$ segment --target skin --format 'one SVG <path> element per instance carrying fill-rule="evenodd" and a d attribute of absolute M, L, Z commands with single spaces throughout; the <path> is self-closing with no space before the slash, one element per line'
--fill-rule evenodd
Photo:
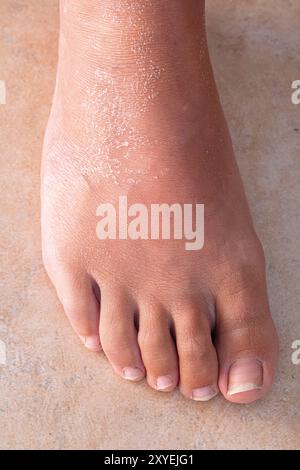
<path fill-rule="evenodd" d="M 44 264 L 74 330 L 89 349 L 98 351 L 102 348 L 116 373 L 129 380 L 138 381 L 146 377 L 150 386 L 165 392 L 179 387 L 184 397 L 205 401 L 221 392 L 227 400 L 238 403 L 249 403 L 262 397 L 271 387 L 277 360 L 277 338 L 268 303 L 263 249 L 255 233 L 212 72 L 206 40 L 204 2 L 197 0 L 148 1 L 126 0 L 121 4 L 116 0 L 62 0 L 60 9 L 61 21 L 57 84 L 45 137 L 42 167 L 42 231 Z M 129 204 L 200 203 L 205 204 L 205 245 L 201 251 L 185 251 L 184 240 L 99 240 L 96 235 L 96 208 L 102 203 L 110 202 L 117 205 L 119 195 L 127 195 Z"/>

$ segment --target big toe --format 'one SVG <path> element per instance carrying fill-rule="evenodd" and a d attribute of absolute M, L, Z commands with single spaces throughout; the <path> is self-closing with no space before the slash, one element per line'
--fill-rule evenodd
<path fill-rule="evenodd" d="M 270 389 L 273 382 L 277 359 L 278 342 L 275 327 L 270 314 L 265 287 L 263 283 L 252 289 L 244 289 L 233 295 L 223 295 L 218 299 L 217 306 L 216 344 L 219 360 L 219 388 L 227 400 L 237 403 L 250 403 L 264 396 Z"/>

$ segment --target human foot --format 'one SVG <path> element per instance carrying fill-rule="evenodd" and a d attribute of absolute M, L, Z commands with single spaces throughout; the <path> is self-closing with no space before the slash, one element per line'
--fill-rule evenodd
<path fill-rule="evenodd" d="M 204 2 L 179 0 L 151 2 L 106 0 L 92 2 L 63 0 L 61 4 L 60 50 L 56 91 L 45 138 L 42 171 L 42 230 L 44 263 L 74 329 L 88 348 L 97 351 L 102 347 L 114 370 L 127 380 L 138 381 L 146 375 L 150 386 L 160 391 L 172 391 L 178 384 L 184 396 L 201 401 L 209 400 L 220 391 L 227 400 L 238 403 L 249 403 L 263 396 L 271 388 L 277 356 L 277 337 L 268 306 L 263 252 L 254 231 L 215 85 L 207 51 L 204 22 Z M 96 209 L 102 202 L 117 205 L 119 196 L 126 196 L 130 204 L 205 204 L 205 244 L 201 251 L 186 251 L 184 240 L 99 240 L 96 235 Z"/>

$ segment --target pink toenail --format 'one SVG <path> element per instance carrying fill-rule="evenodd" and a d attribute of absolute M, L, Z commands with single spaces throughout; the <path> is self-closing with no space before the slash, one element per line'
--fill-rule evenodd
<path fill-rule="evenodd" d="M 214 387 L 210 386 L 200 388 L 192 390 L 192 399 L 196 401 L 207 401 L 211 399 L 217 395 L 218 394 L 218 390 Z"/>
<path fill-rule="evenodd" d="M 99 338 L 98 336 L 89 336 L 83 337 L 85 336 L 80 336 L 81 339 L 86 347 L 91 350 L 96 351 L 102 350 L 101 349 Z"/>
<path fill-rule="evenodd" d="M 172 387 L 173 387 L 174 383 L 171 377 L 169 376 L 161 376 L 157 378 L 156 385 L 157 390 L 162 391 L 166 390 Z"/>
<path fill-rule="evenodd" d="M 141 380 L 144 376 L 144 372 L 140 369 L 136 367 L 125 367 L 122 371 L 123 378 L 124 378 L 131 381 L 137 381 Z"/>
<path fill-rule="evenodd" d="M 259 360 L 251 358 L 245 358 L 243 359 L 239 359 L 235 362 L 232 365 L 229 372 L 228 395 L 234 395 L 240 393 L 252 391 L 261 389 L 263 385 L 263 369 L 262 364 Z"/>

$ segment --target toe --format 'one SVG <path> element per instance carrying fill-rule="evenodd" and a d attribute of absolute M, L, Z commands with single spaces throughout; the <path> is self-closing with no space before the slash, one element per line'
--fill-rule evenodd
<path fill-rule="evenodd" d="M 277 359 L 277 334 L 269 310 L 265 284 L 261 281 L 251 288 L 247 287 L 236 292 L 227 294 L 223 292 L 217 302 L 216 344 L 218 353 L 220 367 L 219 382 L 220 389 L 226 399 L 236 403 L 250 403 L 260 398 L 266 394 L 272 385 Z"/>
<path fill-rule="evenodd" d="M 205 308 L 200 311 L 196 308 L 184 309 L 186 310 L 174 315 L 177 348 L 179 357 L 180 373 L 180 388 L 182 393 L 185 397 L 193 399 L 197 401 L 207 401 L 214 397 L 218 392 L 217 380 L 218 376 L 218 365 L 216 352 L 212 343 L 209 319 Z"/>
<path fill-rule="evenodd" d="M 101 300 L 100 335 L 102 347 L 107 357 L 116 373 L 125 379 L 135 382 L 142 380 L 145 375 L 145 370 L 141 357 L 137 339 L 137 334 L 134 322 L 134 307 L 132 303 L 126 296 L 119 293 L 112 293 L 110 294 L 102 293 Z"/>
<path fill-rule="evenodd" d="M 94 294 L 92 282 L 84 273 L 80 274 L 72 275 L 68 272 L 63 270 L 57 270 L 55 277 L 53 281 L 57 291 L 58 296 L 63 305 L 66 314 L 73 328 L 83 343 L 89 350 L 98 352 L 101 348 L 99 333 L 99 322 L 100 310 L 99 303 Z"/>
<path fill-rule="evenodd" d="M 169 318 L 166 311 L 158 307 L 159 308 L 142 308 L 140 311 L 138 339 L 140 346 L 143 362 L 146 368 L 147 374 L 147 381 L 151 387 L 159 391 L 166 392 L 171 391 L 177 386 L 178 380 L 178 369 L 177 356 L 174 341 L 171 335 L 169 322 Z"/>

